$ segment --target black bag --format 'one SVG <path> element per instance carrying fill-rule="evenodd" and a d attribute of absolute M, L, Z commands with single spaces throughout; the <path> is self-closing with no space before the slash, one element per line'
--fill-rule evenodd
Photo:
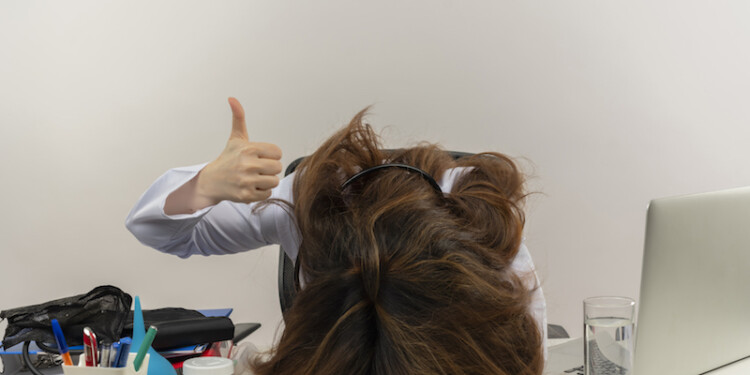
<path fill-rule="evenodd" d="M 51 328 L 51 319 L 57 319 L 61 326 L 67 342 L 69 346 L 83 345 L 83 327 L 90 327 L 97 335 L 102 342 L 112 342 L 118 340 L 122 332 L 132 304 L 132 297 L 115 286 L 99 286 L 85 294 L 59 299 L 40 304 L 0 311 L 0 319 L 8 319 L 8 323 L 2 343 L 3 347 L 7 349 L 21 342 L 36 341 L 56 347 L 56 343 Z"/>
<path fill-rule="evenodd" d="M 192 345 L 205 344 L 219 341 L 230 340 L 234 337 L 234 325 L 229 317 L 207 317 L 198 311 L 181 308 L 170 307 L 151 310 L 143 310 L 144 325 L 147 327 L 153 325 L 158 328 L 158 332 L 152 344 L 153 348 L 158 351 L 173 349 Z M 123 330 L 123 336 L 131 336 L 133 328 L 133 315 L 131 311 Z"/>
<path fill-rule="evenodd" d="M 21 342 L 33 341 L 54 348 L 56 344 L 51 329 L 51 319 L 58 319 L 69 346 L 81 345 L 83 341 L 83 327 L 90 327 L 97 335 L 100 342 L 109 343 L 115 342 L 121 337 L 132 335 L 133 323 L 133 313 L 130 309 L 132 297 L 113 286 L 100 286 L 85 294 L 55 300 L 40 304 L 7 310 L 0 312 L 0 319 L 7 318 L 8 324 L 2 346 L 7 349 Z M 143 315 L 146 326 L 154 325 L 160 330 L 152 345 L 155 350 L 163 350 L 232 339 L 234 332 L 234 325 L 228 317 L 207 317 L 195 310 L 180 308 L 162 308 L 153 310 L 143 310 Z"/>

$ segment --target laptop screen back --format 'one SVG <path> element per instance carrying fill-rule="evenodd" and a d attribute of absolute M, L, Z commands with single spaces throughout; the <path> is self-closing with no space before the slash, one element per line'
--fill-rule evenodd
<path fill-rule="evenodd" d="M 652 200 L 648 210 L 636 338 L 635 374 L 641 375 L 700 374 L 750 356 L 750 188 L 737 189 L 679 197 Z"/>

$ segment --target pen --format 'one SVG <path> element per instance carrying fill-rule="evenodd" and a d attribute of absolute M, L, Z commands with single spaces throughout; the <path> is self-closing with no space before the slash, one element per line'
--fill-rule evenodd
<path fill-rule="evenodd" d="M 152 343 L 154 339 L 158 329 L 154 326 L 150 326 L 146 334 L 134 360 L 134 368 L 136 372 L 139 371 L 140 367 L 141 366 L 146 354 Z"/>
<path fill-rule="evenodd" d="M 99 362 L 99 367 L 111 367 L 111 350 L 112 346 L 109 344 L 102 343 L 99 357 L 100 358 Z"/>
<path fill-rule="evenodd" d="M 109 363 L 109 367 L 117 367 L 118 362 L 118 358 L 120 350 L 120 342 L 114 342 L 111 347 L 111 353 Z"/>
<path fill-rule="evenodd" d="M 61 328 L 57 319 L 52 319 L 51 322 L 54 336 L 57 343 L 58 349 L 63 359 L 64 364 L 67 366 L 71 366 L 73 365 L 63 333 Z"/>
<path fill-rule="evenodd" d="M 98 363 L 98 351 L 96 337 L 95 333 L 88 327 L 83 328 L 83 338 L 85 361 L 85 367 L 96 367 Z"/>
<path fill-rule="evenodd" d="M 132 339 L 128 337 L 125 337 L 120 339 L 119 343 L 116 343 L 118 346 L 112 367 L 124 367 L 127 365 L 127 361 L 129 354 L 130 348 L 132 343 Z"/>

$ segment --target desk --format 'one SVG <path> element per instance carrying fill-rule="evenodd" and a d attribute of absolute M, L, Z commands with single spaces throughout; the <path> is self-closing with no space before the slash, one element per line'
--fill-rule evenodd
<path fill-rule="evenodd" d="M 710 372 L 705 375 L 745 375 L 750 374 L 750 358 L 746 358 L 742 360 Z"/>
<path fill-rule="evenodd" d="M 576 338 L 572 339 L 554 339 L 548 340 L 549 350 L 548 359 L 554 362 L 554 369 L 545 368 L 544 375 L 565 375 L 576 374 L 575 372 L 566 374 L 559 370 L 563 368 L 567 369 L 576 367 L 583 362 L 583 345 L 582 338 Z M 745 375 L 750 374 L 750 357 L 739 361 L 701 375 Z"/>

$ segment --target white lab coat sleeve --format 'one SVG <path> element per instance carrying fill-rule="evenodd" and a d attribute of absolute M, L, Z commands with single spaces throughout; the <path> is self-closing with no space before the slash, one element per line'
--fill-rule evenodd
<path fill-rule="evenodd" d="M 522 242 L 518 252 L 511 265 L 512 269 L 523 278 L 528 289 L 533 290 L 531 303 L 529 308 L 532 315 L 535 319 L 537 323 L 539 331 L 542 337 L 545 361 L 547 357 L 547 326 L 546 303 L 541 286 L 538 279 L 531 256 L 524 242 Z"/>
<path fill-rule="evenodd" d="M 192 166 L 172 169 L 157 179 L 141 197 L 126 219 L 126 226 L 140 242 L 157 250 L 184 258 L 197 254 L 204 255 L 230 254 L 279 243 L 278 227 L 288 227 L 282 224 L 293 219 L 281 205 L 271 204 L 260 210 L 253 211 L 257 203 L 246 204 L 224 201 L 191 214 L 168 215 L 163 211 L 167 196 L 195 176 L 206 164 Z M 272 198 L 284 199 L 291 202 L 293 174 L 281 180 L 279 186 L 272 190 Z"/>
<path fill-rule="evenodd" d="M 533 291 L 531 304 L 529 308 L 532 315 L 535 319 L 537 323 L 539 331 L 542 335 L 544 351 L 544 358 L 547 359 L 547 326 L 546 303 L 541 286 L 538 279 L 530 253 L 523 240 L 517 254 L 510 267 L 526 282 L 526 287 Z M 444 193 L 451 192 L 455 183 L 464 173 L 468 172 L 473 168 L 469 167 L 460 167 L 447 170 L 442 176 L 439 182 L 440 187 Z"/>

